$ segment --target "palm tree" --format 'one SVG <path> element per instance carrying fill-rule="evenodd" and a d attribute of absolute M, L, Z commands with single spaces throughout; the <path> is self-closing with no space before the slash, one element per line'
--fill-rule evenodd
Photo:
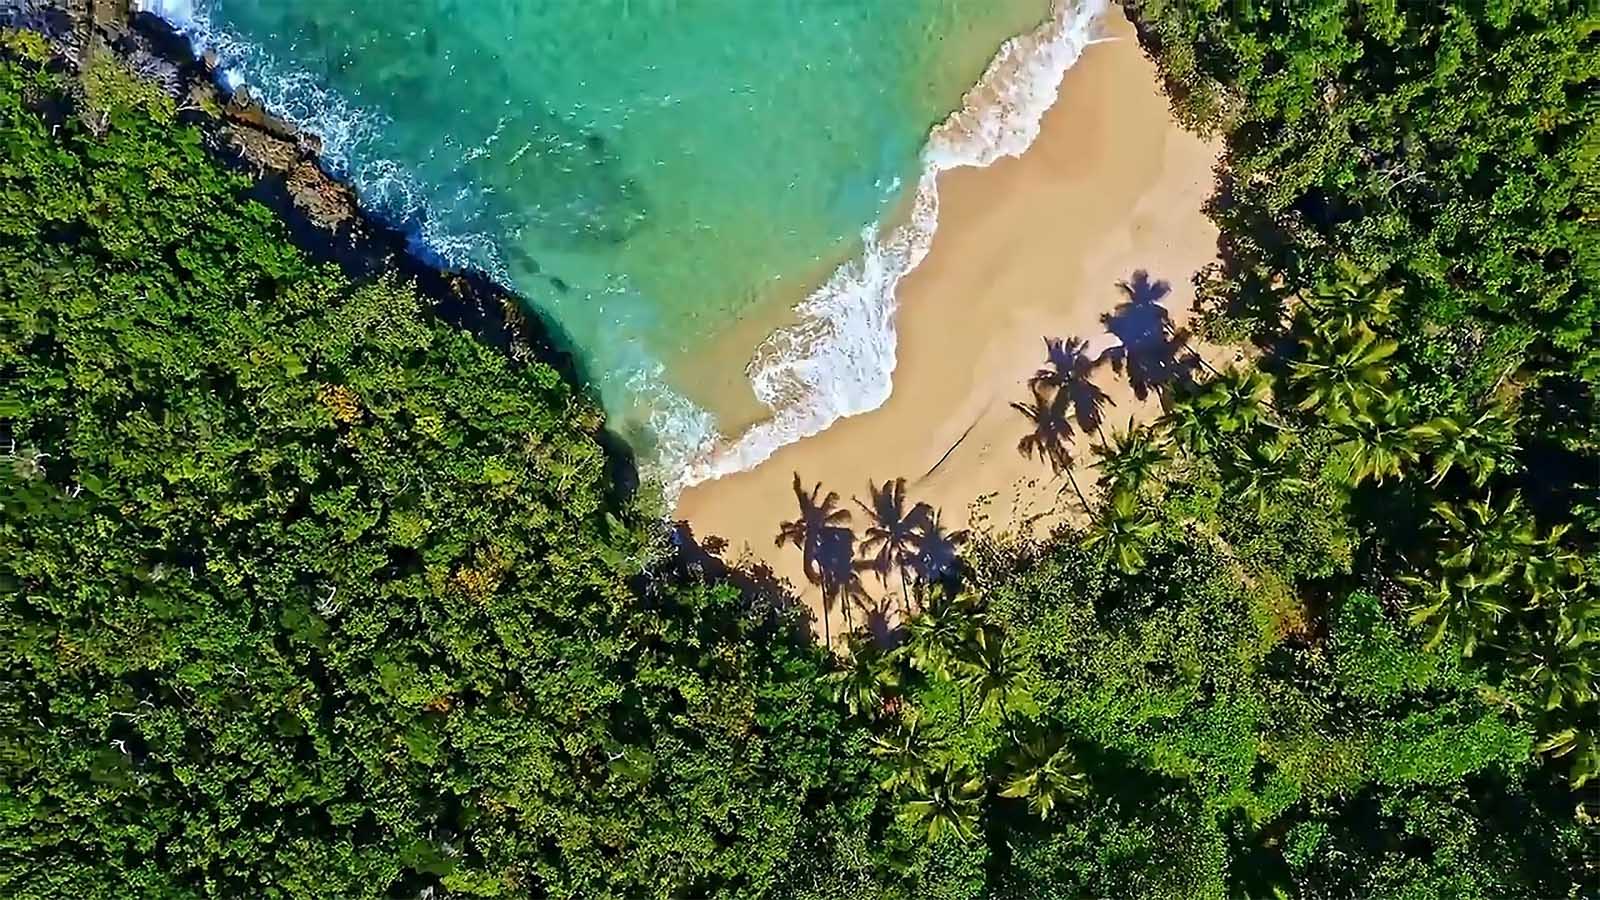
<path fill-rule="evenodd" d="M 1291 378 L 1305 394 L 1298 407 L 1304 410 L 1327 408 L 1338 410 L 1351 408 L 1360 401 L 1378 399 L 1392 378 L 1386 361 L 1399 349 L 1396 341 L 1380 337 L 1362 322 L 1354 329 L 1332 338 L 1316 334 L 1303 339 L 1304 359 L 1291 363 Z"/>
<path fill-rule="evenodd" d="M 1500 621 L 1510 610 L 1504 585 L 1511 575 L 1508 569 L 1484 574 L 1452 568 L 1432 578 L 1404 575 L 1398 580 L 1418 591 L 1422 601 L 1414 606 L 1410 620 L 1413 625 L 1431 625 L 1424 647 L 1430 651 L 1438 646 L 1445 637 L 1452 634 L 1461 639 L 1461 655 L 1471 657 L 1482 638 L 1494 632 Z"/>
<path fill-rule="evenodd" d="M 965 641 L 970 618 L 967 611 L 951 597 L 948 591 L 940 590 L 933 601 L 923 603 L 921 612 L 911 620 L 909 641 L 906 646 L 913 667 L 931 677 L 952 678 L 957 661 L 957 650 Z"/>
<path fill-rule="evenodd" d="M 1257 369 L 1230 366 L 1205 383 L 1195 386 L 1177 399 L 1157 423 L 1157 427 L 1177 446 L 1194 455 L 1203 455 L 1224 444 L 1237 444 L 1231 439 L 1251 434 L 1262 423 L 1278 429 L 1285 427 L 1273 421 L 1267 413 L 1277 410 L 1272 401 L 1274 379 Z"/>
<path fill-rule="evenodd" d="M 1469 422 L 1455 417 L 1441 417 L 1429 423 L 1437 433 L 1429 452 L 1433 460 L 1433 475 L 1429 482 L 1437 485 L 1454 469 L 1459 468 L 1467 473 L 1475 487 L 1482 487 L 1496 470 L 1503 470 L 1515 465 L 1518 449 L 1515 432 L 1515 418 L 1503 403 L 1487 407 Z"/>
<path fill-rule="evenodd" d="M 782 522 L 774 544 L 779 548 L 791 543 L 802 551 L 803 571 L 808 580 L 824 588 L 824 612 L 825 641 L 831 646 L 828 622 L 828 605 L 840 595 L 838 579 L 828 574 L 823 562 L 836 554 L 838 541 L 848 535 L 849 545 L 853 549 L 854 538 L 848 527 L 851 517 L 850 510 L 838 507 L 839 495 L 832 491 L 823 496 L 820 481 L 809 493 L 804 490 L 800 475 L 796 472 L 793 477 L 793 490 L 801 513 L 796 520 Z"/>
<path fill-rule="evenodd" d="M 1573 790 L 1581 790 L 1588 781 L 1600 776 L 1600 735 L 1569 726 L 1540 741 L 1534 748 L 1537 752 L 1546 753 L 1552 758 L 1572 758 L 1567 778 Z"/>
<path fill-rule="evenodd" d="M 1492 495 L 1485 499 L 1471 499 L 1458 506 L 1441 501 L 1434 503 L 1432 509 L 1441 531 L 1441 542 L 1447 549 L 1445 560 L 1459 560 L 1459 564 L 1495 567 L 1506 564 L 1529 551 L 1540 543 L 1537 525 L 1523 508 L 1520 493 L 1513 492 L 1504 503 L 1496 504 Z"/>
<path fill-rule="evenodd" d="M 911 794 L 900 815 L 901 819 L 909 824 L 925 826 L 930 840 L 935 842 L 952 833 L 965 842 L 976 835 L 983 781 L 969 771 L 958 768 L 952 760 L 942 766 L 929 770 L 919 784 L 914 785 Z"/>
<path fill-rule="evenodd" d="M 871 521 L 859 543 L 859 552 L 885 586 L 891 570 L 898 571 L 901 585 L 903 613 L 910 615 L 907 571 L 915 565 L 920 546 L 922 532 L 933 512 L 932 508 L 923 502 L 906 511 L 906 482 L 904 478 L 897 478 L 878 487 L 869 480 L 870 505 L 856 501 Z"/>
<path fill-rule="evenodd" d="M 1124 492 L 1111 495 L 1111 502 L 1104 507 L 1083 540 L 1083 546 L 1090 549 L 1103 545 L 1118 569 L 1127 574 L 1137 574 L 1145 565 L 1143 546 L 1159 527 L 1150 515 L 1138 505 L 1137 498 L 1132 494 Z"/>
<path fill-rule="evenodd" d="M 852 715 L 866 715 L 874 713 L 881 707 L 883 699 L 900 684 L 898 669 L 875 641 L 868 637 L 852 632 L 845 637 L 847 653 L 842 666 L 826 675 L 836 700 L 846 705 Z"/>
<path fill-rule="evenodd" d="M 1310 488 L 1309 482 L 1298 476 L 1298 461 L 1292 452 L 1293 438 L 1281 432 L 1275 439 L 1252 442 L 1247 448 L 1236 449 L 1231 464 L 1232 475 L 1229 481 L 1229 490 L 1241 501 L 1254 504 L 1258 515 L 1264 515 L 1273 496 L 1298 494 Z"/>
<path fill-rule="evenodd" d="M 1502 570 L 1507 573 L 1507 580 L 1525 592 L 1531 605 L 1540 605 L 1550 598 L 1562 596 L 1568 578 L 1582 574 L 1584 569 L 1581 558 L 1560 544 L 1568 526 L 1558 525 L 1541 534 L 1535 519 L 1523 508 L 1520 494 L 1513 492 L 1505 503 L 1496 505 L 1492 499 L 1467 501 L 1458 508 L 1446 503 L 1435 503 L 1433 509 L 1442 529 L 1441 565 L 1463 571 L 1474 571 L 1484 578 Z"/>
<path fill-rule="evenodd" d="M 1046 388 L 1067 391 L 1080 431 L 1100 430 L 1103 423 L 1103 407 L 1114 404 L 1110 398 L 1091 378 L 1093 371 L 1102 364 L 1102 360 L 1089 357 L 1087 352 L 1088 342 L 1077 338 L 1045 338 L 1047 357 L 1046 366 L 1037 370 L 1029 380 L 1029 386 L 1036 391 Z"/>
<path fill-rule="evenodd" d="M 1172 455 L 1161 436 L 1152 428 L 1137 426 L 1131 418 L 1127 429 L 1113 435 L 1114 446 L 1097 445 L 1092 448 L 1094 453 L 1100 457 L 1099 468 L 1103 471 L 1099 481 L 1104 490 L 1111 493 L 1122 492 L 1137 494 L 1146 481 L 1160 468 L 1172 459 Z"/>
<path fill-rule="evenodd" d="M 1343 265 L 1343 277 L 1320 284 L 1310 293 L 1302 295 L 1301 299 L 1309 326 L 1327 335 L 1346 334 L 1364 324 L 1380 326 L 1394 319 L 1393 305 L 1399 294 L 1397 290 L 1382 285 L 1347 265 Z"/>
<path fill-rule="evenodd" d="M 1173 444 L 1190 454 L 1200 456 L 1209 453 L 1222 443 L 1221 429 L 1216 408 L 1200 404 L 1200 394 L 1196 394 L 1179 399 L 1157 422 L 1157 426 Z"/>
<path fill-rule="evenodd" d="M 1587 630 L 1568 616 L 1561 615 L 1533 628 L 1524 627 L 1518 631 L 1509 650 L 1508 660 L 1511 671 L 1528 684 L 1543 698 L 1545 710 L 1575 707 L 1595 701 L 1600 680 L 1600 635 Z"/>
<path fill-rule="evenodd" d="M 940 750 L 940 745 L 930 739 L 922 729 L 920 716 L 913 710 L 884 732 L 872 735 L 870 739 L 869 754 L 890 764 L 890 772 L 880 783 L 880 788 L 891 792 L 914 787 L 923 783 L 934 755 Z"/>
<path fill-rule="evenodd" d="M 1030 810 L 1042 819 L 1047 819 L 1057 806 L 1087 794 L 1087 779 L 1075 757 L 1059 738 L 1038 736 L 1018 745 L 1008 756 L 1003 790 L 998 793 L 1003 797 L 1025 800 Z"/>
<path fill-rule="evenodd" d="M 1267 419 L 1267 411 L 1272 408 L 1273 379 L 1256 368 L 1241 369 L 1231 366 L 1204 385 L 1195 402 L 1211 412 L 1218 431 L 1225 434 L 1246 434 Z"/>
<path fill-rule="evenodd" d="M 969 630 L 968 642 L 957 653 L 961 664 L 960 680 L 963 686 L 973 691 L 975 708 L 984 712 L 998 710 L 1003 718 L 1008 718 L 1011 712 L 1031 713 L 1037 710 L 1026 682 L 1026 673 L 1015 656 L 1006 649 L 1004 631 L 981 623 Z"/>
<path fill-rule="evenodd" d="M 1390 477 L 1403 481 L 1408 468 L 1420 459 L 1422 448 L 1437 438 L 1437 429 L 1430 423 L 1410 425 L 1409 414 L 1397 396 L 1374 401 L 1362 394 L 1347 408 L 1338 408 L 1332 419 L 1336 430 L 1342 439 L 1335 445 L 1336 452 L 1342 453 L 1347 461 L 1347 482 L 1356 488 L 1369 479 L 1381 485 Z"/>
<path fill-rule="evenodd" d="M 1034 388 L 1032 403 L 1014 402 L 1012 408 L 1023 414 L 1033 425 L 1033 430 L 1018 441 L 1017 450 L 1023 457 L 1036 458 L 1048 463 L 1056 477 L 1066 472 L 1081 502 L 1087 510 L 1088 503 L 1072 472 L 1073 460 L 1070 447 L 1073 429 L 1067 414 L 1069 398 L 1066 392 L 1058 389 L 1048 392 Z"/>

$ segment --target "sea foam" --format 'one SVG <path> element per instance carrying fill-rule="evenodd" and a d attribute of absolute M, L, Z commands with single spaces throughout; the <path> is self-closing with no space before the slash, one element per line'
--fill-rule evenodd
<path fill-rule="evenodd" d="M 797 307 L 801 322 L 776 331 L 758 347 L 747 369 L 756 397 L 773 411 L 770 417 L 729 442 L 719 442 L 683 465 L 680 475 L 667 481 L 670 494 L 704 481 L 755 467 L 782 447 L 825 430 L 840 419 L 879 408 L 891 394 L 897 347 L 894 319 L 898 283 L 922 262 L 931 247 L 939 216 L 938 173 L 960 167 L 986 167 L 1003 158 L 1019 156 L 1036 140 L 1045 113 L 1055 104 L 1063 76 L 1092 41 L 1096 22 L 1106 9 L 1108 0 L 1055 0 L 1049 19 L 1036 30 L 1005 41 L 979 81 L 964 96 L 962 106 L 930 133 L 908 221 L 884 234 L 877 224 L 863 231 L 864 255 L 842 267 Z"/>
<path fill-rule="evenodd" d="M 193 0 L 134 0 L 135 9 L 159 16 L 185 37 L 197 52 L 213 52 L 219 64 L 218 79 L 229 90 L 247 89 L 267 110 L 319 139 L 321 164 L 353 186 L 364 205 L 390 221 L 411 229 L 415 248 L 450 267 L 479 269 L 504 282 L 506 276 L 496 240 L 489 234 L 445 226 L 453 206 L 471 207 L 475 197 L 432 198 L 405 166 L 373 151 L 390 122 L 385 116 L 324 87 L 311 73 L 280 59 L 212 22 L 211 5 Z"/>

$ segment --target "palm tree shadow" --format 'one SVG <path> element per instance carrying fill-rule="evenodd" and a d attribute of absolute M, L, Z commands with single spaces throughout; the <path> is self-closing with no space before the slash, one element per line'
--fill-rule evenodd
<path fill-rule="evenodd" d="M 891 598 L 885 597 L 863 606 L 864 618 L 862 624 L 862 628 L 880 648 L 889 649 L 899 645 L 904 638 L 905 630 L 905 622 L 902 617 L 895 615 L 895 604 Z"/>
<path fill-rule="evenodd" d="M 913 565 L 918 583 L 927 586 L 940 585 L 953 595 L 958 592 L 966 574 L 966 565 L 960 550 L 969 540 L 970 532 L 966 530 L 951 531 L 940 522 L 941 510 L 933 509 L 925 517 Z"/>
<path fill-rule="evenodd" d="M 861 559 L 860 567 L 876 575 L 881 585 L 888 587 L 890 575 L 897 572 L 903 612 L 909 615 L 908 575 L 914 566 L 915 555 L 933 508 L 920 501 L 907 510 L 906 479 L 901 477 L 884 482 L 881 487 L 868 480 L 870 504 L 856 498 L 856 503 L 868 517 L 869 521 L 858 548 Z"/>
<path fill-rule="evenodd" d="M 1073 473 L 1074 459 L 1072 451 L 1073 423 L 1069 411 L 1073 404 L 1070 390 L 1066 388 L 1050 388 L 1043 384 L 1033 384 L 1032 389 L 1033 403 L 1013 402 L 1010 406 L 1028 419 L 1033 428 L 1018 441 L 1017 452 L 1026 458 L 1037 458 L 1047 463 L 1055 476 L 1067 475 L 1077 497 L 1087 511 L 1089 504 Z"/>
<path fill-rule="evenodd" d="M 1073 410 L 1075 423 L 1081 432 L 1100 431 L 1104 422 L 1104 407 L 1117 405 L 1092 379 L 1093 372 L 1105 362 L 1104 356 L 1097 358 L 1088 355 L 1088 342 L 1077 337 L 1061 338 L 1045 337 L 1046 366 L 1037 370 L 1028 383 L 1036 392 L 1046 387 L 1065 392 Z"/>
<path fill-rule="evenodd" d="M 1033 428 L 1018 441 L 1017 450 L 1024 457 L 1037 458 L 1051 466 L 1053 472 L 1058 475 L 1070 468 L 1073 462 L 1071 448 L 1074 431 L 1071 415 L 1071 396 L 1067 390 L 1051 389 L 1037 385 L 1032 388 L 1032 402 L 1013 402 L 1010 406 L 1029 420 Z"/>
<path fill-rule="evenodd" d="M 1147 271 L 1142 269 L 1134 272 L 1129 280 L 1117 282 L 1126 299 L 1111 312 L 1101 316 L 1101 320 L 1107 331 L 1119 341 L 1102 355 L 1101 360 L 1109 362 L 1117 373 L 1126 375 L 1137 398 L 1144 401 L 1152 392 L 1163 397 L 1170 385 L 1189 381 L 1197 361 L 1187 349 L 1188 333 L 1173 326 L 1169 312 L 1160 302 L 1171 293 L 1170 283 L 1164 280 L 1152 281 Z"/>
<path fill-rule="evenodd" d="M 847 628 L 854 629 L 853 609 L 863 607 L 870 603 L 870 598 L 862 582 L 861 574 L 869 565 L 858 561 L 855 554 L 857 540 L 853 529 L 843 526 L 831 526 L 823 537 L 816 561 L 816 575 L 812 580 L 822 593 L 825 611 L 835 605 L 839 606 L 845 617 Z"/>
<path fill-rule="evenodd" d="M 859 575 L 863 567 L 855 559 L 856 535 L 850 524 L 851 511 L 839 505 L 839 496 L 835 491 L 824 494 L 820 482 L 808 492 L 804 488 L 800 475 L 795 472 L 792 486 L 800 514 L 795 520 L 781 522 L 774 546 L 794 545 L 802 551 L 802 570 L 807 580 L 820 589 L 823 597 L 823 619 L 825 640 L 832 642 L 828 611 L 836 604 L 842 605 L 849 628 L 851 604 L 858 603 L 867 596 Z"/>

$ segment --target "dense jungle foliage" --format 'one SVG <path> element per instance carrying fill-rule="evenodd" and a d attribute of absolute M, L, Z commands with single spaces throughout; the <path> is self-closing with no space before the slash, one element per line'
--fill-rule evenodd
<path fill-rule="evenodd" d="M 39 41 L 8 33 L 0 89 L 0 655 L 0 891 L 9 896 L 1056 898 L 1581 898 L 1600 891 L 1600 620 L 1600 510 L 1597 30 L 1580 3 L 1149 0 L 1129 4 L 1185 121 L 1225 137 L 1228 162 L 1214 208 L 1226 253 L 1200 283 L 1207 339 L 1253 343 L 1252 362 L 1217 371 L 1176 331 L 1121 359 L 1079 360 L 1059 341 L 1020 410 L 1021 448 L 1070 481 L 1085 515 L 1043 540 L 948 534 L 899 482 L 872 488 L 861 535 L 837 497 L 795 481 L 799 515 L 777 532 L 812 562 L 843 546 L 849 566 L 818 583 L 846 609 L 873 573 L 909 615 L 887 642 L 849 621 L 839 654 L 814 647 L 781 602 L 724 584 L 677 554 L 642 510 L 609 507 L 596 411 L 546 366 L 517 364 L 432 319 L 406 284 L 359 284 L 307 262 L 162 97 L 103 62 L 77 78 L 48 66 Z M 1114 366 L 1164 398 L 1160 421 L 1102 435 L 1093 382 Z M 1098 438 L 1094 461 L 1074 459 L 1073 426 Z"/>
<path fill-rule="evenodd" d="M 1223 230 L 1223 261 L 1198 279 L 1205 338 L 1256 345 L 1252 363 L 1218 372 L 1164 321 L 1153 344 L 1110 361 L 1166 401 L 1159 422 L 1098 439 L 1094 500 L 1081 490 L 1090 520 L 1041 542 L 981 539 L 967 549 L 964 592 L 925 598 L 902 649 L 850 656 L 855 681 L 892 684 L 897 708 L 875 728 L 906 818 L 966 838 L 971 897 L 1581 897 L 1600 891 L 1600 687 L 1600 594 L 1595 585 L 1600 516 L 1600 20 L 1581 2 L 1350 2 L 1339 0 L 1131 0 L 1127 6 L 1164 75 L 1179 118 L 1227 141 L 1211 213 Z M 1102 428 L 1093 381 L 1105 359 L 1085 360 L 1070 340 L 1056 342 L 1021 411 L 1031 428 L 1018 447 L 1076 483 L 1070 433 Z M 1130 309 L 1149 291 L 1128 285 Z"/>
<path fill-rule="evenodd" d="M 357 284 L 307 262 L 266 208 L 238 199 L 246 180 L 217 167 L 165 97 L 101 61 L 79 85 L 45 67 L 40 42 L 11 33 L 0 72 L 0 588 L 0 895 L 17 898 L 515 896 L 767 896 L 781 883 L 790 859 L 818 830 L 856 832 L 866 810 L 860 737 L 825 696 L 822 651 L 798 635 L 792 614 L 746 608 L 732 590 L 682 579 L 639 592 L 639 574 L 665 551 L 654 523 L 629 510 L 609 510 L 596 411 L 547 366 L 521 365 L 426 316 L 406 284 Z"/>

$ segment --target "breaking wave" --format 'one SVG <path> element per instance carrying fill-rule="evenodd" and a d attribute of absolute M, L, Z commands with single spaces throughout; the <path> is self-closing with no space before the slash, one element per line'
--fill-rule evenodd
<path fill-rule="evenodd" d="M 414 248 L 452 268 L 477 268 L 504 282 L 505 270 L 492 235 L 444 227 L 456 205 L 468 206 L 476 200 L 468 191 L 449 198 L 432 197 L 402 164 L 383 156 L 377 149 L 379 138 L 392 122 L 375 110 L 353 104 L 336 92 L 324 88 L 314 76 L 215 25 L 207 9 L 193 0 L 135 0 L 135 8 L 162 18 L 185 36 L 196 50 L 212 52 L 219 63 L 219 79 L 230 91 L 245 88 L 268 110 L 321 141 L 320 161 L 334 174 L 350 183 L 368 208 L 413 232 Z"/>
<path fill-rule="evenodd" d="M 837 269 L 826 283 L 796 307 L 803 321 L 773 333 L 757 349 L 747 369 L 755 394 L 772 412 L 770 418 L 689 461 L 668 488 L 675 490 L 757 466 L 783 446 L 821 432 L 840 419 L 876 409 L 889 399 L 898 346 L 893 322 L 899 282 L 921 263 L 931 247 L 939 216 L 938 173 L 960 167 L 983 167 L 1024 152 L 1036 140 L 1044 116 L 1057 99 L 1062 78 L 1092 40 L 1095 24 L 1106 8 L 1108 0 L 1057 0 L 1047 21 L 1034 31 L 1007 40 L 956 111 L 930 133 L 908 221 L 884 235 L 876 224 L 863 231 L 863 256 Z"/>

